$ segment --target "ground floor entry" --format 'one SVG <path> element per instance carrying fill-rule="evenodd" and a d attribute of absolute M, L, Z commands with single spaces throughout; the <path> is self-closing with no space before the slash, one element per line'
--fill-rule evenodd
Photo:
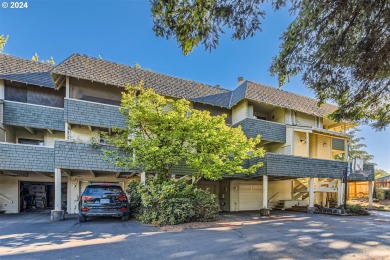
<path fill-rule="evenodd" d="M 49 209 L 54 209 L 55 195 L 54 182 L 45 182 L 23 181 L 19 181 L 19 212 L 28 212 L 36 210 Z M 62 186 L 61 195 L 62 207 L 66 209 L 67 201 L 67 186 L 64 182 Z"/>
<path fill-rule="evenodd" d="M 262 204 L 262 185 L 258 184 L 239 184 L 238 189 L 238 196 L 239 198 L 238 203 L 238 207 L 240 211 L 253 210 L 258 210 L 261 208 Z"/>

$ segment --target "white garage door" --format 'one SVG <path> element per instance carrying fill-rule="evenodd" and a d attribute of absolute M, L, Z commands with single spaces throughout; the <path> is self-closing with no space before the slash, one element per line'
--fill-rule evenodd
<path fill-rule="evenodd" d="M 262 203 L 262 185 L 239 184 L 239 210 L 260 210 Z"/>

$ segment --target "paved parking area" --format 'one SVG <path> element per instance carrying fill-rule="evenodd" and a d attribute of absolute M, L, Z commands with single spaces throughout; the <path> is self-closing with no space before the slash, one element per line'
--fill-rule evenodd
<path fill-rule="evenodd" d="M 221 215 L 221 220 L 211 223 L 186 225 L 164 228 L 159 228 L 142 225 L 133 220 L 123 222 L 118 219 L 104 218 L 81 224 L 77 223 L 75 215 L 62 222 L 50 222 L 47 213 L 38 213 L 7 215 L 0 215 L 0 259 L 75 259 L 79 258 L 92 259 L 110 258 L 110 260 L 117 259 L 172 259 L 176 258 L 205 259 L 333 259 L 390 259 L 390 213 L 381 213 L 366 217 L 346 217 L 275 211 L 271 217 L 260 217 L 255 213 L 231 213 Z"/>

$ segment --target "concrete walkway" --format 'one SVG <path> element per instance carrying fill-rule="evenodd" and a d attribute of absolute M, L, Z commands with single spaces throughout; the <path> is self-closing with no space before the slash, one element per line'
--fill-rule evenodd
<path fill-rule="evenodd" d="M 226 259 L 369 259 L 390 259 L 390 218 L 381 214 L 364 217 L 346 217 L 277 211 L 270 217 L 261 218 L 255 213 L 235 213 L 223 214 L 219 221 L 211 223 L 199 223 L 160 228 L 142 225 L 133 220 L 123 222 L 118 219 L 104 218 L 81 224 L 76 221 L 76 216 L 71 216 L 63 222 L 50 222 L 47 213 L 38 213 L 7 215 L 0 215 L 0 259 L 100 259 L 104 258 L 117 259 Z"/>

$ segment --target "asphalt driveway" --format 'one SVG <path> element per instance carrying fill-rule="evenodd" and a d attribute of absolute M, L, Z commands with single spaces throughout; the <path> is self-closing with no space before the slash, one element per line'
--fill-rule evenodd
<path fill-rule="evenodd" d="M 277 258 L 292 259 L 390 259 L 390 213 L 385 213 L 364 217 L 346 217 L 277 211 L 270 217 L 261 218 L 255 213 L 237 213 L 223 214 L 218 222 L 174 226 L 174 227 L 159 228 L 143 225 L 133 220 L 123 222 L 118 219 L 104 218 L 81 224 L 77 223 L 75 215 L 62 222 L 50 222 L 47 213 L 38 213 L 7 215 L 0 215 L 0 259 L 100 259 L 104 258 L 117 259 L 172 259 L 177 258 L 188 259 L 273 259 Z"/>

